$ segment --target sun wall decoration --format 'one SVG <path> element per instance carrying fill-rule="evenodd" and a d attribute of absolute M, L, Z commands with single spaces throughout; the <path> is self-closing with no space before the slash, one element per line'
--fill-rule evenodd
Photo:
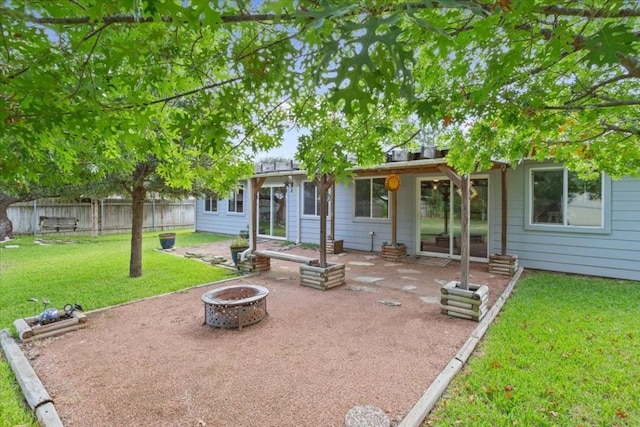
<path fill-rule="evenodd" d="M 385 186 L 387 190 L 391 191 L 395 191 L 399 189 L 401 184 L 401 181 L 398 175 L 394 174 L 391 174 L 386 177 L 385 182 Z"/>

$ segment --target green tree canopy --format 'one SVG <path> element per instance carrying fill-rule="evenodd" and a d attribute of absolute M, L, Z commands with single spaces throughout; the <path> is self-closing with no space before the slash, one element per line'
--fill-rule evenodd
<path fill-rule="evenodd" d="M 195 0 L 189 2 L 153 1 L 74 2 L 64 3 L 8 1 L 0 8 L 2 31 L 2 94 L 0 98 L 0 118 L 5 123 L 1 137 L 3 183 L 38 180 L 45 171 L 40 165 L 53 161 L 63 170 L 79 163 L 98 173 L 123 161 L 119 154 L 135 148 L 164 158 L 175 154 L 166 142 L 186 137 L 186 144 L 198 138 L 198 150 L 219 155 L 240 142 L 268 148 L 279 142 L 278 115 L 281 102 L 298 103 L 312 91 L 329 99 L 330 109 L 362 124 L 375 114 L 397 123 L 410 120 L 441 129 L 445 143 L 451 147 L 449 161 L 462 172 L 470 172 L 497 157 L 516 162 L 525 157 L 553 158 L 584 174 L 604 171 L 616 176 L 640 173 L 638 111 L 640 83 L 638 2 L 627 0 L 550 1 L 456 0 L 402 2 L 374 0 L 360 2 L 272 0 L 257 3 Z M 181 186 L 190 174 L 186 167 L 171 167 L 160 172 L 178 171 L 173 178 Z M 314 102 L 298 110 L 303 122 L 318 113 Z M 315 148 L 303 142 L 300 156 Z M 175 100 L 190 100 L 176 109 Z M 361 148 L 371 148 L 365 139 Z"/>

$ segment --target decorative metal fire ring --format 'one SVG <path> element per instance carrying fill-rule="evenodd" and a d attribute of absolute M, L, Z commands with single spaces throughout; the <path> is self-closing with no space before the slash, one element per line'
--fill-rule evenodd
<path fill-rule="evenodd" d="M 228 329 L 238 327 L 239 331 L 244 326 L 250 325 L 258 322 L 264 318 L 267 313 L 266 302 L 266 298 L 269 293 L 268 289 L 261 286 L 244 284 L 246 285 L 233 285 L 221 287 L 205 293 L 201 298 L 204 303 L 205 317 L 205 324 L 215 327 Z"/>

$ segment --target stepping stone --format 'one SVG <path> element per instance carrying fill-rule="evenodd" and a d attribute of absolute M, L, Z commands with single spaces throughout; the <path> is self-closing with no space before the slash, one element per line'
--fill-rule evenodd
<path fill-rule="evenodd" d="M 358 291 L 371 292 L 377 292 L 378 290 L 377 288 L 366 286 L 356 286 L 352 285 L 345 288 L 348 290 Z"/>
<path fill-rule="evenodd" d="M 368 260 L 376 259 L 379 257 L 375 255 L 371 255 L 363 257 Z"/>
<path fill-rule="evenodd" d="M 376 302 L 389 306 L 396 307 L 397 307 L 401 305 L 401 303 L 397 301 L 387 300 L 380 300 Z"/>
<path fill-rule="evenodd" d="M 408 291 L 410 290 L 414 290 L 418 288 L 415 286 L 410 285 L 406 285 L 402 287 L 402 290 Z M 413 280 L 415 280 L 414 278 Z M 403 278 L 404 280 L 404 277 Z"/>
<path fill-rule="evenodd" d="M 394 267 L 404 265 L 401 263 L 386 263 L 385 262 L 384 267 Z"/>
<path fill-rule="evenodd" d="M 449 281 L 440 279 L 436 279 L 435 281 L 442 286 L 443 286 L 449 283 Z"/>
<path fill-rule="evenodd" d="M 362 266 L 374 266 L 374 263 L 357 261 L 353 261 L 348 263 L 349 265 Z"/>
<path fill-rule="evenodd" d="M 417 270 L 409 269 L 397 269 L 398 273 L 403 274 L 420 274 L 421 272 Z"/>
<path fill-rule="evenodd" d="M 420 299 L 424 302 L 428 304 L 439 304 L 440 302 L 440 297 L 420 297 Z"/>
<path fill-rule="evenodd" d="M 357 277 L 352 280 L 363 283 L 376 283 L 376 282 L 384 280 L 384 278 L 378 277 L 372 277 L 360 276 L 362 277 Z"/>
<path fill-rule="evenodd" d="M 361 406 L 356 406 L 350 409 L 345 416 L 345 427 L 390 427 L 391 422 L 389 416 L 381 409 L 372 405 L 359 405 Z"/>
<path fill-rule="evenodd" d="M 405 276 L 400 277 L 404 280 L 416 281 L 419 280 L 419 279 L 415 277 Z"/>

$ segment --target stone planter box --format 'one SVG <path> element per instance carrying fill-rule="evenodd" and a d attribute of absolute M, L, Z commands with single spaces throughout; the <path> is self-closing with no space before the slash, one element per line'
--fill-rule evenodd
<path fill-rule="evenodd" d="M 488 271 L 492 273 L 500 274 L 513 276 L 518 268 L 518 259 L 517 255 L 504 255 L 492 254 L 489 256 Z"/>
<path fill-rule="evenodd" d="M 322 290 L 326 290 L 338 286 L 345 284 L 345 264 L 329 264 L 326 268 L 308 265 L 300 265 L 300 285 L 314 288 Z"/>
<path fill-rule="evenodd" d="M 342 252 L 343 252 L 343 240 L 328 240 L 330 239 L 326 240 L 326 253 L 331 254 L 338 254 Z"/>
<path fill-rule="evenodd" d="M 485 285 L 479 285 L 469 284 L 469 289 L 465 290 L 458 288 L 460 282 L 452 281 L 441 287 L 441 313 L 454 317 L 478 321 L 481 321 L 488 311 L 488 287 Z"/>
<path fill-rule="evenodd" d="M 407 249 L 406 245 L 383 245 L 381 254 L 382 258 L 391 261 L 398 261 L 406 257 L 407 253 Z"/>

